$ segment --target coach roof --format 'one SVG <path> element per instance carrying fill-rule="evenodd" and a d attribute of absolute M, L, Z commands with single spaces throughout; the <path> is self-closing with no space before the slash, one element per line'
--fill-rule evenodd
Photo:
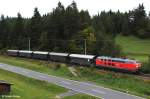
<path fill-rule="evenodd" d="M 20 50 L 6 50 L 9 52 L 18 52 Z"/>
<path fill-rule="evenodd" d="M 33 53 L 38 54 L 48 54 L 49 52 L 38 51 L 34 51 Z"/>
<path fill-rule="evenodd" d="M 60 56 L 68 56 L 70 54 L 66 53 L 62 53 L 50 52 L 49 55 L 53 55 Z"/>
<path fill-rule="evenodd" d="M 90 59 L 94 58 L 94 55 L 89 55 L 77 54 L 70 54 L 70 57 L 83 58 Z"/>
<path fill-rule="evenodd" d="M 26 53 L 32 53 L 33 51 L 21 50 L 19 50 L 19 52 Z"/>

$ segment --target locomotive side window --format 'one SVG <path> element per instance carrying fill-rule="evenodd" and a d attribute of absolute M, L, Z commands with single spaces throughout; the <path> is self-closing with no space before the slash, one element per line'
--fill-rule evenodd
<path fill-rule="evenodd" d="M 108 61 L 108 65 L 112 65 L 112 63 L 110 59 Z"/>
<path fill-rule="evenodd" d="M 103 59 L 105 60 L 105 64 L 107 67 L 108 64 L 108 60 L 107 59 Z"/>
<path fill-rule="evenodd" d="M 127 63 L 125 61 L 121 60 L 112 60 L 112 62 L 116 62 Z"/>

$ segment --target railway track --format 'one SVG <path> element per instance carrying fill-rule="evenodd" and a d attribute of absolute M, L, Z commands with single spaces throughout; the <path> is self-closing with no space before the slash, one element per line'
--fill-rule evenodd
<path fill-rule="evenodd" d="M 148 74 L 141 73 L 137 76 L 139 77 L 147 80 L 150 80 L 150 74 Z"/>
<path fill-rule="evenodd" d="M 132 74 L 136 76 L 141 78 L 150 80 L 150 74 L 140 73 L 142 72 L 135 74 L 127 72 L 115 71 L 117 73 L 123 73 L 128 74 Z M 61 64 L 64 62 L 57 62 L 49 61 L 46 63 L 50 64 L 48 63 L 57 64 Z M 78 66 L 77 65 L 66 63 L 63 64 L 66 64 L 72 67 Z M 105 70 L 104 68 L 103 70 Z M 107 70 L 108 70 L 108 69 L 107 68 Z"/>

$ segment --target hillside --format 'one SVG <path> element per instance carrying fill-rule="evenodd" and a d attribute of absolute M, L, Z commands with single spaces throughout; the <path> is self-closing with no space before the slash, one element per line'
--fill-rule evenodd
<path fill-rule="evenodd" d="M 150 53 L 150 39 L 145 39 L 147 40 L 143 39 L 140 39 L 133 36 L 124 36 L 118 35 L 116 38 L 116 43 L 120 45 L 122 48 L 123 52 L 129 56 L 129 57 L 137 59 L 141 61 L 148 61 L 148 57 Z"/>
<path fill-rule="evenodd" d="M 123 47 L 123 49 L 126 53 L 130 53 L 145 54 L 150 54 L 150 39 L 148 40 L 140 39 L 133 36 L 126 36 L 128 37 L 119 35 L 116 37 L 116 42 Z"/>

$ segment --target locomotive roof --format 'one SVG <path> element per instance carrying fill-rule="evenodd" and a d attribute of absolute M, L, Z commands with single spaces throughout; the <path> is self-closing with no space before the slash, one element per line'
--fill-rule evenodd
<path fill-rule="evenodd" d="M 60 56 L 68 56 L 70 54 L 66 53 L 62 53 L 50 52 L 49 55 L 53 55 Z"/>
<path fill-rule="evenodd" d="M 120 58 L 114 58 L 103 56 L 97 58 L 104 59 L 109 59 L 118 61 L 122 61 L 126 62 L 131 61 L 137 61 L 135 60 L 126 59 Z"/>
<path fill-rule="evenodd" d="M 112 60 L 124 61 L 129 61 L 129 59 L 117 58 L 112 58 Z"/>
<path fill-rule="evenodd" d="M 70 58 L 71 57 L 84 58 L 90 59 L 94 58 L 94 55 L 89 55 L 77 54 L 70 54 Z"/>
<path fill-rule="evenodd" d="M 19 52 L 28 53 L 32 53 L 34 51 L 23 50 L 19 50 Z"/>
<path fill-rule="evenodd" d="M 39 54 L 48 54 L 50 52 L 39 51 L 35 51 L 32 53 Z"/>

